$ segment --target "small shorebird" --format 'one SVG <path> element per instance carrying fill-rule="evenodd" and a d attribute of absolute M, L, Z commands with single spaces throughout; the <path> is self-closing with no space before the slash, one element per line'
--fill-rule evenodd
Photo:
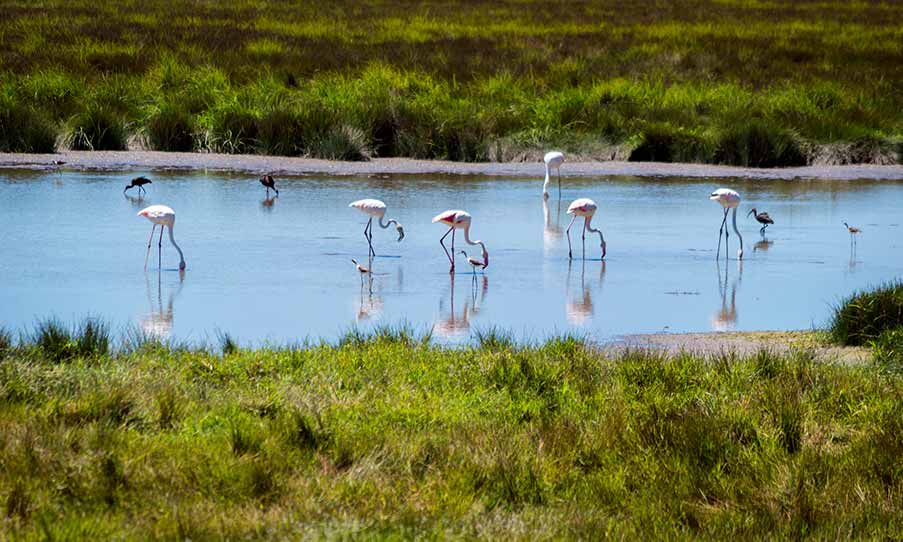
<path fill-rule="evenodd" d="M 353 207 L 370 216 L 364 231 L 364 235 L 368 242 L 369 252 L 370 257 L 375 257 L 376 255 L 372 245 L 372 226 L 374 218 L 378 218 L 378 223 L 381 228 L 385 229 L 394 224 L 398 235 L 397 241 L 401 242 L 405 235 L 403 227 L 397 220 L 391 219 L 385 222 L 383 221 L 387 207 L 385 203 L 380 200 L 374 199 L 362 199 L 350 203 L 348 207 Z"/>
<path fill-rule="evenodd" d="M 274 190 L 277 196 L 279 195 L 279 191 L 276 188 L 274 179 L 271 175 L 267 175 L 260 176 L 259 181 L 266 189 L 266 197 L 269 198 L 269 191 L 270 189 Z"/>
<path fill-rule="evenodd" d="M 606 244 L 601 230 L 595 229 L 591 226 L 591 221 L 597 209 L 596 203 L 592 200 L 588 198 L 579 198 L 571 203 L 567 210 L 567 214 L 574 215 L 566 230 L 569 248 L 568 260 L 572 259 L 571 241 L 569 235 L 569 230 L 578 216 L 584 217 L 584 225 L 581 237 L 583 248 L 583 258 L 585 261 L 585 235 L 587 231 L 594 233 L 598 233 L 600 237 L 600 245 L 602 252 L 601 259 L 604 259 L 606 252 Z"/>
<path fill-rule="evenodd" d="M 483 261 L 472 257 L 467 256 L 467 253 L 463 250 L 459 251 L 465 258 L 468 264 L 474 269 L 474 274 L 478 267 L 481 271 L 482 274 L 486 266 Z"/>
<path fill-rule="evenodd" d="M 722 207 L 724 211 L 723 220 L 719 232 L 718 250 L 716 253 L 716 260 L 720 255 L 721 238 L 724 234 L 726 251 L 728 244 L 728 235 L 726 223 L 729 210 L 733 208 L 733 214 L 732 218 L 733 228 L 740 241 L 740 247 L 738 251 L 738 259 L 742 259 L 743 255 L 743 240 L 736 223 L 737 209 L 740 203 L 740 196 L 736 191 L 725 188 L 719 188 L 710 195 L 710 200 L 718 202 Z"/>
<path fill-rule="evenodd" d="M 172 208 L 164 205 L 152 205 L 138 212 L 137 215 L 147 218 L 153 225 L 149 240 L 147 253 L 145 263 L 145 272 L 151 248 L 152 239 L 157 225 L 161 227 L 158 245 L 158 267 L 162 261 L 162 239 L 163 231 L 167 226 L 169 229 L 169 239 L 180 255 L 179 271 L 184 271 L 186 267 L 186 263 L 181 250 L 174 240 L 173 230 L 175 219 L 175 214 Z"/>
<path fill-rule="evenodd" d="M 847 228 L 850 235 L 851 244 L 856 244 L 856 236 L 861 233 L 861 229 L 857 227 L 851 226 L 848 223 L 844 222 L 844 226 Z"/>
<path fill-rule="evenodd" d="M 143 187 L 148 184 L 152 184 L 152 181 L 143 176 L 139 176 L 131 180 L 130 184 L 125 187 L 123 194 L 125 194 L 130 189 L 136 187 L 139 189 L 139 196 L 142 192 L 146 193 L 146 189 Z"/>
<path fill-rule="evenodd" d="M 548 188 L 550 181 L 550 174 L 552 167 L 556 170 L 558 181 L 558 185 L 559 199 L 561 195 L 560 166 L 565 160 L 564 154 L 559 151 L 550 151 L 544 155 L 545 171 L 545 177 L 543 187 L 543 198 L 546 199 L 549 197 Z"/>
<path fill-rule="evenodd" d="M 433 224 L 438 222 L 450 227 L 440 240 L 440 244 L 448 257 L 450 264 L 450 273 L 454 273 L 455 269 L 454 256 L 454 233 L 456 229 L 463 229 L 464 239 L 470 245 L 480 245 L 482 250 L 482 268 L 489 266 L 489 256 L 485 245 L 481 240 L 473 241 L 469 238 L 469 231 L 472 219 L 471 215 L 465 211 L 461 210 L 447 210 L 435 216 L 432 220 Z M 452 234 L 451 247 L 451 254 L 444 244 L 444 239 L 450 234 Z"/>
<path fill-rule="evenodd" d="M 764 235 L 766 229 L 768 225 L 774 224 L 774 222 L 771 218 L 767 212 L 758 213 L 756 208 L 752 208 L 747 216 L 753 215 L 756 221 L 763 225 L 760 231 L 760 235 Z"/>
<path fill-rule="evenodd" d="M 352 262 L 356 267 L 359 273 L 363 274 L 367 274 L 371 273 L 371 270 L 367 267 L 360 264 L 355 260 L 357 259 L 352 258 L 351 260 Z"/>

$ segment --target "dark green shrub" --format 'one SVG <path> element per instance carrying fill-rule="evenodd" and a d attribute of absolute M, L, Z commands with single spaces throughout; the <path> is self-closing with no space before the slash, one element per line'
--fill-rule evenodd
<path fill-rule="evenodd" d="M 195 134 L 196 128 L 193 115 L 181 107 L 167 103 L 155 108 L 145 121 L 145 131 L 147 142 L 152 149 L 163 151 L 177 151 L 188 152 L 195 149 Z"/>
<path fill-rule="evenodd" d="M 256 150 L 261 154 L 286 156 L 297 155 L 304 146 L 305 139 L 304 128 L 298 115 L 288 110 L 276 109 L 264 113 L 258 121 L 257 131 L 258 135 Z"/>
<path fill-rule="evenodd" d="M 55 151 L 55 132 L 51 123 L 34 109 L 18 103 L 14 103 L 11 99 L 0 99 L 0 152 L 43 153 L 51 153 Z"/>
<path fill-rule="evenodd" d="M 371 153 L 366 135 L 363 131 L 349 126 L 335 127 L 321 138 L 308 144 L 307 149 L 308 154 L 313 157 L 332 160 L 361 161 L 369 160 Z"/>
<path fill-rule="evenodd" d="M 796 136 L 789 131 L 773 127 L 754 120 L 722 129 L 716 138 L 714 157 L 716 163 L 748 167 L 785 167 L 806 165 L 806 159 Z"/>
<path fill-rule="evenodd" d="M 712 152 L 711 145 L 702 137 L 682 128 L 666 124 L 652 123 L 644 126 L 637 143 L 629 155 L 629 161 L 680 162 L 710 162 L 712 158 Z"/>
<path fill-rule="evenodd" d="M 209 145 L 213 151 L 234 154 L 252 153 L 257 144 L 258 132 L 258 117 L 253 111 L 240 105 L 232 103 L 216 109 L 210 112 L 209 130 Z"/>
<path fill-rule="evenodd" d="M 87 318 L 83 322 L 76 330 L 74 334 L 75 341 L 74 346 L 74 354 L 79 357 L 99 357 L 107 355 L 109 351 L 110 339 L 110 335 L 109 326 L 104 322 L 95 318 Z"/>
<path fill-rule="evenodd" d="M 41 354 L 45 360 L 55 363 L 60 363 L 68 360 L 72 358 L 74 353 L 74 342 L 69 330 L 57 319 L 49 319 L 38 322 L 33 335 L 33 342 L 38 348 Z"/>
<path fill-rule="evenodd" d="M 864 345 L 878 338 L 887 330 L 892 330 L 903 327 L 903 282 L 892 282 L 871 291 L 857 293 L 842 302 L 836 309 L 830 325 L 830 334 L 835 342 L 846 345 Z"/>
<path fill-rule="evenodd" d="M 124 122 L 115 112 L 103 104 L 91 103 L 82 111 L 70 119 L 68 133 L 66 138 L 68 147 L 73 150 L 127 150 L 127 134 Z"/>

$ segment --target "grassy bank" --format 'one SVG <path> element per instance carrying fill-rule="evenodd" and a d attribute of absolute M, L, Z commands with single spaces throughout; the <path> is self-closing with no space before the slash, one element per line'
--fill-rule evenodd
<path fill-rule="evenodd" d="M 456 350 L 441 349 L 405 331 L 383 331 L 368 337 L 352 334 L 337 344 L 248 350 L 226 337 L 216 349 L 166 345 L 138 335 L 112 342 L 105 326 L 89 321 L 72 330 L 50 320 L 19 339 L 0 332 L 0 529 L 4 538 L 275 538 L 287 536 L 474 537 L 505 539 L 698 536 L 899 538 L 903 487 L 903 375 L 874 365 L 846 366 L 815 363 L 806 352 L 779 357 L 763 352 L 748 358 L 665 357 L 637 352 L 610 358 L 577 339 L 563 337 L 530 348 L 513 345 L 504 335 L 485 333 L 474 347 Z"/>
<path fill-rule="evenodd" d="M 479 161 L 534 158 L 550 145 L 584 157 L 775 166 L 809 163 L 899 163 L 903 136 L 903 13 L 891 3 L 805 2 L 786 3 L 680 0 L 656 4 L 653 10 L 640 1 L 570 4 L 533 0 L 526 2 L 266 2 L 255 0 L 229 4 L 159 0 L 140 3 L 48 0 L 39 4 L 0 0 L 0 151 L 47 152 L 57 145 L 79 149 L 120 149 L 129 147 L 363 159 L 373 155 Z"/>

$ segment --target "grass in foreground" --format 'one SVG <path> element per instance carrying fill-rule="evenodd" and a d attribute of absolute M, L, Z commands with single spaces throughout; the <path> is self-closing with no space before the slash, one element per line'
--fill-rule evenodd
<path fill-rule="evenodd" d="M 755 166 L 783 166 L 810 163 L 899 163 L 903 145 L 903 12 L 892 3 L 807 0 L 789 3 L 698 0 L 591 2 L 562 4 L 548 0 L 467 2 L 316 1 L 304 3 L 256 0 L 233 2 L 151 0 L 139 3 L 48 0 L 40 3 L 0 0 L 0 151 L 49 152 L 57 142 L 75 149 L 119 149 L 139 144 L 153 149 L 294 155 L 361 160 L 371 156 L 489 160 L 531 159 L 551 145 L 586 158 L 710 162 Z"/>
<path fill-rule="evenodd" d="M 0 509 L 3 538 L 275 538 L 288 536 L 445 537 L 528 539 L 620 537 L 838 537 L 897 538 L 903 530 L 899 515 L 903 500 L 903 375 L 874 366 L 843 366 L 815 363 L 806 352 L 778 357 L 765 352 L 743 359 L 727 355 L 711 359 L 632 352 L 610 359 L 574 337 L 521 348 L 499 333 L 484 333 L 477 346 L 454 351 L 436 347 L 404 330 L 384 330 L 372 336 L 350 335 L 339 344 L 248 350 L 224 334 L 218 351 L 161 344 L 136 334 L 112 350 L 107 328 L 87 323 L 73 330 L 47 321 L 18 341 L 0 332 Z"/>

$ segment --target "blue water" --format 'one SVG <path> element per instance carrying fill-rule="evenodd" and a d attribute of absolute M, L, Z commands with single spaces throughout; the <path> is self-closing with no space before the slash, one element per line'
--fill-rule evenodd
<path fill-rule="evenodd" d="M 226 331 L 247 345 L 337 338 L 354 327 L 406 323 L 448 344 L 471 340 L 473 331 L 499 327 L 523 339 L 537 339 L 573 330 L 603 341 L 634 333 L 726 330 L 805 329 L 825 323 L 835 302 L 854 291 L 898 277 L 903 261 L 899 206 L 903 199 L 903 183 L 896 181 L 783 181 L 608 177 L 563 180 L 562 200 L 554 190 L 545 217 L 540 180 L 430 176 L 277 178 L 280 196 L 269 201 L 254 176 L 184 172 L 64 173 L 4 170 L 0 171 L 0 228 L 5 233 L 0 249 L 0 324 L 14 330 L 28 330 L 37 319 L 54 315 L 68 322 L 99 315 L 120 328 L 135 326 L 172 339 L 205 342 Z M 473 214 L 472 237 L 487 243 L 492 262 L 485 274 L 474 277 L 461 257 L 453 279 L 438 241 L 446 229 L 429 221 L 440 211 L 461 208 Z M 587 261 L 567 259 L 567 204 L 578 197 L 592 197 L 600 207 L 593 222 L 605 232 L 609 255 L 600 263 L 597 237 L 587 236 Z M 404 241 L 396 244 L 394 230 L 374 228 L 374 275 L 363 280 L 349 260 L 368 261 L 363 231 L 367 217 L 346 205 L 365 196 L 382 199 L 407 231 Z M 158 270 L 156 240 L 147 273 L 142 269 L 151 225 L 135 213 L 144 206 L 161 203 L 173 207 L 177 215 L 175 234 L 189 265 L 183 276 L 177 271 L 178 256 L 164 236 L 162 270 Z M 746 244 L 742 264 L 736 260 L 737 238 L 731 233 L 730 259 L 716 264 L 715 253 L 722 209 L 707 197 L 718 186 L 734 187 L 743 197 L 738 222 Z M 143 199 L 121 194 L 129 179 L 142 173 L 154 180 Z M 757 223 L 744 215 L 753 206 L 770 213 L 776 222 L 761 239 Z M 854 251 L 843 221 L 863 228 Z M 575 257 L 580 258 L 580 219 L 571 231 Z"/>

